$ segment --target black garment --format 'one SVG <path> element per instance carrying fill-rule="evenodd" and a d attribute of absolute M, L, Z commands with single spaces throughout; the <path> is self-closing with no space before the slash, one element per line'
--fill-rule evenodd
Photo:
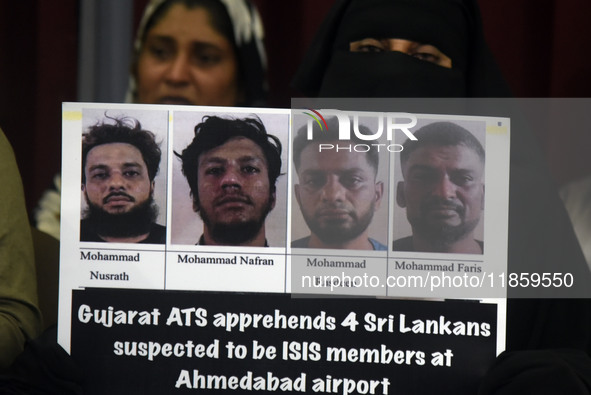
<path fill-rule="evenodd" d="M 480 14 L 476 0 L 337 0 L 317 34 L 293 80 L 293 86 L 308 96 L 317 97 L 508 97 L 510 92 L 484 39 Z M 452 59 L 452 69 L 446 68 L 394 52 L 374 53 L 349 53 L 349 42 L 369 37 L 380 39 L 393 38 L 405 39 L 435 46 Z"/>
<path fill-rule="evenodd" d="M 206 241 L 205 243 L 204 235 L 202 234 L 199 239 L 198 243 L 195 245 L 207 245 Z M 265 243 L 264 247 L 269 247 L 267 240 L 265 238 Z"/>
<path fill-rule="evenodd" d="M 295 87 L 311 97 L 427 97 L 509 97 L 509 91 L 484 40 L 481 20 L 476 0 L 337 0 L 318 33 L 293 81 Z M 511 147 L 508 246 L 508 273 L 574 273 L 580 297 L 588 296 L 591 285 L 591 276 L 561 201 L 551 180 L 540 148 L 528 123 L 504 107 L 519 108 L 522 103 L 501 102 L 501 112 L 486 105 L 479 107 L 477 99 L 466 100 L 454 110 L 453 105 L 443 108 L 446 103 L 423 100 L 419 103 L 407 98 L 399 104 L 392 98 L 389 109 L 373 109 L 373 111 L 403 108 L 407 111 L 475 115 L 511 116 Z M 560 299 L 540 298 L 551 293 L 537 289 L 536 299 L 508 299 L 507 330 L 506 354 L 511 358 L 500 357 L 482 384 L 481 394 L 528 393 L 543 394 L 568 392 L 553 391 L 546 385 L 549 372 L 565 366 L 572 372 L 588 372 L 591 366 L 591 304 L 589 299 Z M 402 54 L 390 53 L 350 53 L 346 45 L 352 40 L 376 35 L 380 38 L 401 38 L 434 45 L 452 58 L 452 69 L 447 72 Z M 567 391 L 579 385 L 576 376 L 566 374 L 559 387 Z M 450 25 L 461 13 L 464 17 L 463 27 L 455 28 Z M 501 392 L 517 383 L 525 391 Z M 540 360 L 544 362 L 551 369 L 540 369 Z M 425 26 L 436 23 L 434 31 Z M 577 358 L 569 357 L 572 352 L 579 353 Z M 339 108 L 343 110 L 362 110 L 358 108 Z M 510 295 L 521 289 L 509 289 Z M 450 16 L 446 18 L 444 10 L 449 10 Z"/>
<path fill-rule="evenodd" d="M 50 394 L 69 395 L 79 395 L 84 393 L 83 387 L 84 383 L 84 372 L 73 359 L 57 342 L 57 326 L 54 325 L 46 330 L 42 335 L 27 344 L 23 352 L 16 360 L 9 370 L 0 374 L 0 393 L 10 395 L 46 395 Z"/>
<path fill-rule="evenodd" d="M 393 244 L 393 250 L 396 251 L 407 251 L 411 252 L 415 251 L 412 240 L 413 240 L 413 236 L 409 236 L 394 241 Z M 480 247 L 483 252 L 484 250 L 484 245 L 483 241 L 478 240 L 474 239 Z"/>
<path fill-rule="evenodd" d="M 150 229 L 149 236 L 145 239 L 138 243 L 145 244 L 166 244 L 166 227 L 155 223 L 153 223 Z M 87 220 L 82 220 L 80 226 L 80 241 L 93 242 L 105 242 L 94 230 L 90 225 Z"/>
<path fill-rule="evenodd" d="M 550 394 L 587 395 L 591 394 L 591 367 L 588 362 L 588 357 L 583 351 L 563 349 L 555 351 L 539 351 L 505 352 L 498 357 L 497 361 L 479 388 L 478 395 L 497 395 Z"/>

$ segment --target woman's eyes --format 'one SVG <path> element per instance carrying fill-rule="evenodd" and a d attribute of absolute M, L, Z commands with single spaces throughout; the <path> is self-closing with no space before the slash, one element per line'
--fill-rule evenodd
<path fill-rule="evenodd" d="M 211 67 L 221 62 L 222 56 L 219 50 L 211 45 L 205 44 L 195 44 L 192 48 L 188 49 L 188 59 L 191 64 L 201 67 Z M 145 48 L 149 55 L 155 59 L 162 62 L 169 62 L 174 61 L 177 57 L 182 56 L 182 51 L 175 43 L 168 40 L 152 40 L 151 42 L 147 42 Z"/>
<path fill-rule="evenodd" d="M 440 59 L 440 54 L 438 50 L 434 47 L 429 45 L 422 45 L 411 51 L 410 55 L 419 59 L 422 60 L 434 63 L 438 63 Z"/>
<path fill-rule="evenodd" d="M 400 52 L 416 58 L 420 60 L 440 65 L 446 67 L 451 68 L 451 59 L 442 53 L 439 49 L 432 45 L 419 43 L 413 41 L 398 39 L 381 39 L 368 38 L 350 43 L 350 51 L 355 52 L 374 53 L 389 52 L 391 51 Z"/>
<path fill-rule="evenodd" d="M 220 62 L 221 57 L 217 51 L 210 49 L 195 49 L 192 55 L 193 60 L 196 64 L 204 67 L 211 66 L 216 64 Z"/>
<path fill-rule="evenodd" d="M 153 43 L 148 45 L 147 44 L 147 49 L 150 55 L 155 58 L 161 60 L 165 60 L 169 59 L 174 56 L 174 49 L 167 45 Z"/>
<path fill-rule="evenodd" d="M 356 52 L 374 52 L 372 53 L 388 51 L 387 45 L 383 42 L 375 39 L 366 39 L 351 43 L 351 51 Z"/>

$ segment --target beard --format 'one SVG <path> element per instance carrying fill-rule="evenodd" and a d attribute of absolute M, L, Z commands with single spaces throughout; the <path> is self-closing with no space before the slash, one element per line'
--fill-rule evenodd
<path fill-rule="evenodd" d="M 88 223 L 92 230 L 100 236 L 119 238 L 136 237 L 150 232 L 152 225 L 155 221 L 158 215 L 158 208 L 154 202 L 153 196 L 150 196 L 146 201 L 134 207 L 128 212 L 113 214 L 107 212 L 87 199 L 88 207 L 84 213 L 84 218 Z"/>
<path fill-rule="evenodd" d="M 444 252 L 451 246 L 471 234 L 478 225 L 480 218 L 466 221 L 466 210 L 464 206 L 444 199 L 430 199 L 421 204 L 421 216 L 414 218 L 408 218 L 414 233 L 419 234 L 430 242 L 432 247 L 435 252 Z M 460 219 L 460 223 L 456 225 L 450 225 L 445 223 L 434 221 L 429 217 L 429 212 L 435 205 L 445 205 L 457 212 Z"/>
<path fill-rule="evenodd" d="M 341 220 L 336 220 L 320 222 L 315 215 L 309 216 L 302 211 L 304 219 L 313 235 L 314 234 L 324 243 L 328 245 L 332 245 L 344 243 L 353 240 L 361 235 L 369 226 L 373 218 L 373 214 L 375 210 L 375 203 L 372 203 L 369 209 L 359 215 L 356 213 L 351 213 L 353 222 L 351 226 L 346 226 L 345 221 Z"/>
<path fill-rule="evenodd" d="M 273 204 L 271 195 L 265 204 L 259 217 L 247 221 L 226 223 L 224 222 L 217 222 L 212 218 L 208 214 L 205 210 L 201 209 L 198 212 L 205 226 L 209 231 L 210 237 L 219 245 L 239 245 L 247 243 L 255 239 L 264 225 L 268 213 L 272 210 Z"/>

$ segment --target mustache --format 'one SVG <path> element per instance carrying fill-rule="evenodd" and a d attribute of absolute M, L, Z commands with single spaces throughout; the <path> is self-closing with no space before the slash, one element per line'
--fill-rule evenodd
<path fill-rule="evenodd" d="M 343 214 L 347 215 L 355 220 L 359 219 L 357 215 L 358 213 L 354 210 L 352 210 L 344 204 L 340 202 L 325 202 L 316 210 L 314 214 L 316 217 L 329 216 L 329 217 L 337 215 L 343 215 Z"/>
<path fill-rule="evenodd" d="M 238 202 L 253 205 L 252 199 L 249 195 L 242 193 L 228 193 L 219 197 L 214 200 L 214 205 L 217 206 L 222 205 L 226 203 L 233 202 Z"/>
<path fill-rule="evenodd" d="M 346 209 L 344 202 L 321 202 L 321 204 L 319 208 L 319 210 L 327 210 L 342 209 Z"/>
<path fill-rule="evenodd" d="M 340 211 L 345 211 L 349 212 L 350 210 L 343 204 L 339 203 L 333 204 L 335 203 L 324 203 L 316 210 L 317 214 L 321 214 L 325 212 Z"/>
<path fill-rule="evenodd" d="M 464 215 L 465 209 L 463 205 L 453 200 L 438 198 L 440 197 L 432 197 L 422 202 L 421 207 L 422 211 L 428 211 L 440 209 L 442 208 L 452 210 L 457 212 L 461 215 Z"/>
<path fill-rule="evenodd" d="M 104 198 L 103 199 L 103 204 L 109 203 L 108 202 L 109 200 L 114 197 L 124 197 L 130 201 L 131 202 L 135 202 L 135 198 L 130 195 L 125 193 L 126 192 L 113 192 L 109 194 Z"/>

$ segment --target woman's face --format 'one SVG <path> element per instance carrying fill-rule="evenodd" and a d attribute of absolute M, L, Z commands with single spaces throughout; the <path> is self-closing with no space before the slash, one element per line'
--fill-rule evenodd
<path fill-rule="evenodd" d="M 210 24 L 208 11 L 203 8 L 189 9 L 181 4 L 175 4 L 166 13 L 147 33 L 138 60 L 136 73 L 137 89 L 137 99 L 138 103 L 161 104 L 181 104 L 227 106 L 235 106 L 238 101 L 238 66 L 232 43 L 214 29 Z"/>

